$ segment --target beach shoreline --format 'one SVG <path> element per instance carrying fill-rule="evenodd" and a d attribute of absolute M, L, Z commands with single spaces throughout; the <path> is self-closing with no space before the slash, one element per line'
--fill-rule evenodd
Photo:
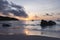
<path fill-rule="evenodd" d="M 44 36 L 39 36 L 33 35 L 29 36 L 31 35 L 25 35 L 19 34 L 21 35 L 0 35 L 0 40 L 60 40 L 60 38 L 56 38 Z"/>

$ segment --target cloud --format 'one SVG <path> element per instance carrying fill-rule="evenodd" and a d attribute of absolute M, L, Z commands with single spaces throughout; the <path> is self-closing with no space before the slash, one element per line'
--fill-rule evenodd
<path fill-rule="evenodd" d="M 42 16 L 53 16 L 55 14 L 53 13 L 46 13 L 46 14 Z"/>
<path fill-rule="evenodd" d="M 0 0 L 0 12 L 3 12 L 4 15 L 8 15 L 10 13 L 14 14 L 16 16 L 27 17 L 28 16 L 24 10 L 25 9 L 21 6 L 15 4 L 11 2 L 10 3 L 6 0 Z"/>

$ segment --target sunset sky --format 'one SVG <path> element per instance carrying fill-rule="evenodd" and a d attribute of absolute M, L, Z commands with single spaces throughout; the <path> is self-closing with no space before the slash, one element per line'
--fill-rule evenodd
<path fill-rule="evenodd" d="M 25 9 L 25 10 L 29 16 L 31 16 L 38 15 L 36 16 L 46 15 L 46 13 L 49 13 L 51 15 L 58 15 L 56 16 L 60 15 L 60 0 L 9 0 L 7 1 L 11 1 L 16 4 L 23 6 Z"/>

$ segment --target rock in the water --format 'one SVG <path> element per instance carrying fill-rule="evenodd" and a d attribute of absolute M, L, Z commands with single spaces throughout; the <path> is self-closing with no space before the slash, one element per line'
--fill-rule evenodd
<path fill-rule="evenodd" d="M 4 24 L 1 26 L 5 28 L 6 27 L 10 27 L 12 25 L 8 24 Z"/>
<path fill-rule="evenodd" d="M 57 24 L 53 21 L 48 21 L 48 25 L 50 26 L 55 25 Z"/>
<path fill-rule="evenodd" d="M 56 22 L 52 21 L 53 20 L 47 21 L 45 20 L 41 20 L 41 24 L 39 24 L 43 27 L 48 26 L 56 25 Z"/>
<path fill-rule="evenodd" d="M 41 20 L 41 24 L 40 25 L 44 27 L 45 25 L 46 27 L 48 22 L 45 20 Z"/>

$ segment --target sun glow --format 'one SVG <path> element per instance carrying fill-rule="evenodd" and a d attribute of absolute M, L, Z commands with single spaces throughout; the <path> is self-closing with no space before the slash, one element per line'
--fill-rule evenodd
<path fill-rule="evenodd" d="M 30 20 L 29 17 L 25 17 L 27 18 L 19 16 L 15 16 L 13 13 L 9 13 L 6 15 L 1 12 L 0 11 L 0 16 L 11 17 L 11 18 L 15 18 L 19 20 Z"/>
<path fill-rule="evenodd" d="M 25 21 L 30 20 L 40 20 L 44 19 L 49 20 L 53 20 L 59 17 L 60 17 L 60 16 L 38 16 L 34 15 L 36 16 L 31 15 L 27 17 L 15 16 L 14 14 L 10 13 L 9 13 L 6 15 L 5 15 L 1 12 L 0 11 L 0 16 L 5 16 L 18 19 L 19 20 L 27 20 Z"/>
<path fill-rule="evenodd" d="M 27 29 L 25 29 L 24 32 L 26 35 L 29 35 L 29 30 Z"/>
<path fill-rule="evenodd" d="M 19 20 L 27 20 L 25 21 L 30 20 L 34 20 L 37 19 L 33 16 L 24 17 L 18 16 L 13 15 L 15 14 L 10 13 L 6 15 L 5 15 L 1 12 L 0 11 L 0 16 L 11 17 L 11 18 L 15 18 Z"/>

